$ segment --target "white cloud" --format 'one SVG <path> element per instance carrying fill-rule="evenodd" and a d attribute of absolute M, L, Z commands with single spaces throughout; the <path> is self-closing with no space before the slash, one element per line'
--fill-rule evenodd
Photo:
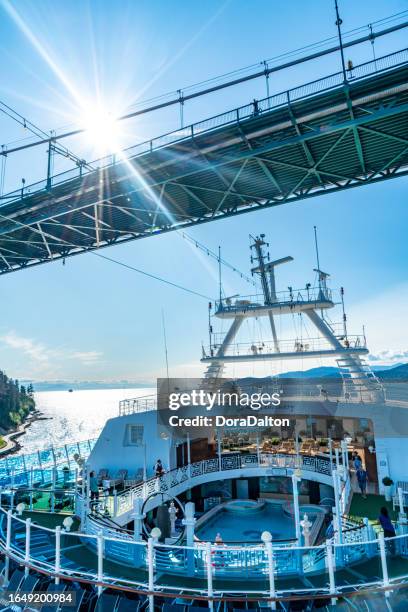
<path fill-rule="evenodd" d="M 10 348 L 18 350 L 29 356 L 34 360 L 40 362 L 48 362 L 51 356 L 49 349 L 46 346 L 31 339 L 18 336 L 15 332 L 11 331 L 0 337 L 0 341 Z"/>
<path fill-rule="evenodd" d="M 85 365 L 92 365 L 100 361 L 100 358 L 103 356 L 103 352 L 94 351 L 80 352 L 82 351 L 77 351 L 67 355 L 68 358 L 75 359 L 79 361 Z"/>
<path fill-rule="evenodd" d="M 385 364 L 390 363 L 397 363 L 401 361 L 406 361 L 408 358 L 408 350 L 384 350 L 376 353 L 371 353 L 368 358 L 369 361 L 376 362 L 380 362 Z"/>
<path fill-rule="evenodd" d="M 15 331 L 10 331 L 0 336 L 0 343 L 2 343 L 7 347 L 15 350 L 29 357 L 36 365 L 46 367 L 49 365 L 61 367 L 68 360 L 79 362 L 82 366 L 89 366 L 97 364 L 103 355 L 103 353 L 98 351 L 79 351 L 75 350 L 49 347 L 33 339 L 20 336 Z"/>

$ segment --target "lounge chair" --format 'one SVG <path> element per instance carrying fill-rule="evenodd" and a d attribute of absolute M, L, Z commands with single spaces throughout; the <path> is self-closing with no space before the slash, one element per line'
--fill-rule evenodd
<path fill-rule="evenodd" d="M 66 604 L 68 603 L 64 603 L 63 610 L 65 612 L 78 612 L 81 606 L 83 600 L 85 596 L 85 591 L 81 588 L 75 588 L 77 589 L 72 589 L 72 592 L 75 593 L 75 602 L 71 605 Z"/>
<path fill-rule="evenodd" d="M 141 604 L 140 600 L 133 600 L 125 597 L 121 597 L 120 596 L 118 605 L 117 610 L 116 612 L 137 612 L 137 610 L 139 610 Z"/>
<path fill-rule="evenodd" d="M 100 484 L 101 484 L 103 480 L 108 480 L 109 478 L 109 470 L 107 469 L 100 469 L 97 477 L 99 485 Z"/>
<path fill-rule="evenodd" d="M 46 592 L 51 594 L 56 593 L 62 593 L 66 590 L 67 586 L 65 583 L 56 584 L 52 581 L 48 586 L 48 587 Z M 57 612 L 61 609 L 61 605 L 57 604 L 52 604 L 44 603 L 39 609 L 40 612 Z"/>
<path fill-rule="evenodd" d="M 28 575 L 24 577 L 17 591 L 18 592 L 26 593 L 29 594 L 33 592 L 35 588 L 39 581 L 39 577 L 37 576 L 28 574 Z"/>
<path fill-rule="evenodd" d="M 18 590 L 21 583 L 24 578 L 24 574 L 21 570 L 17 569 L 13 572 L 13 573 L 6 588 L 7 588 L 7 590 L 11 592 L 15 592 Z"/>
<path fill-rule="evenodd" d="M 109 479 L 110 481 L 110 485 L 113 486 L 120 484 L 124 484 L 125 480 L 126 479 L 128 474 L 128 470 L 126 469 L 120 469 L 115 473 L 113 477 Z"/>
<path fill-rule="evenodd" d="M 118 602 L 119 596 L 118 594 L 112 594 L 104 592 L 98 597 L 94 610 L 94 612 L 114 612 Z"/>
<path fill-rule="evenodd" d="M 134 486 L 143 481 L 143 468 L 139 468 L 133 475 L 129 475 L 129 478 L 126 478 L 124 482 L 124 486 L 126 487 L 130 487 Z"/>

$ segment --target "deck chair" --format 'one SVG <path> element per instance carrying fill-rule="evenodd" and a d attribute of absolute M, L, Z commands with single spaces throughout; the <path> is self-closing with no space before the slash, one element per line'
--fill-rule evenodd
<path fill-rule="evenodd" d="M 113 612 L 117 606 L 119 595 L 115 594 L 111 594 L 103 592 L 98 598 L 93 612 Z"/>
<path fill-rule="evenodd" d="M 28 575 L 24 577 L 18 589 L 18 592 L 26 593 L 29 594 L 33 592 L 35 588 L 39 581 L 39 577 L 37 576 L 28 574 Z"/>
<path fill-rule="evenodd" d="M 16 592 L 19 588 L 20 585 L 24 578 L 24 574 L 21 570 L 17 569 L 13 572 L 13 573 L 11 577 L 7 586 L 7 590 L 11 592 Z"/>
<path fill-rule="evenodd" d="M 100 469 L 98 475 L 97 474 L 98 483 L 100 483 L 104 480 L 109 480 L 109 470 L 107 469 Z"/>
<path fill-rule="evenodd" d="M 71 605 L 64 604 L 63 608 L 64 612 L 78 612 L 85 596 L 85 591 L 81 588 L 77 588 L 72 590 L 75 594 L 75 603 Z"/>
<path fill-rule="evenodd" d="M 139 610 L 141 604 L 140 600 L 134 600 L 124 597 L 119 597 L 119 601 L 117 609 L 117 612 L 137 612 L 137 610 Z"/>
<path fill-rule="evenodd" d="M 125 487 L 129 487 L 134 486 L 143 480 L 143 468 L 139 468 L 133 475 L 128 475 L 131 477 L 124 480 Z"/>
<path fill-rule="evenodd" d="M 112 478 L 110 478 L 110 485 L 112 486 L 123 483 L 126 479 L 128 474 L 128 470 L 126 469 L 121 469 L 116 472 Z"/>
<path fill-rule="evenodd" d="M 66 584 L 56 584 L 52 581 L 48 586 L 46 593 L 62 593 L 66 590 L 67 586 Z M 39 608 L 39 612 L 58 612 L 60 609 L 60 605 L 54 604 L 44 604 Z"/>
<path fill-rule="evenodd" d="M 164 603 L 162 607 L 163 612 L 185 612 L 187 607 L 183 604 L 171 603 Z"/>

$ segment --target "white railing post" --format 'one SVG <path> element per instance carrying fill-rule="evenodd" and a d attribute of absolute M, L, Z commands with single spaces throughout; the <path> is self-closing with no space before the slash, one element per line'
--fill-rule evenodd
<path fill-rule="evenodd" d="M 272 610 L 276 610 L 276 604 L 275 597 L 276 599 L 275 577 L 274 573 L 275 569 L 275 563 L 272 544 L 272 535 L 268 532 L 263 532 L 261 537 L 265 544 L 266 551 L 268 559 L 268 567 L 269 589 L 269 594 L 271 599 L 270 603 L 270 607 Z"/>
<path fill-rule="evenodd" d="M 338 472 L 336 468 L 332 472 L 333 485 L 335 502 L 336 518 L 336 528 L 337 526 L 336 541 L 337 543 L 341 544 L 343 540 L 342 535 L 342 519 L 340 505 L 340 494 L 339 487 Z"/>
<path fill-rule="evenodd" d="M 195 514 L 195 504 L 192 502 L 187 502 L 185 506 L 185 516 L 182 520 L 182 524 L 186 527 L 186 545 L 188 548 L 186 552 L 187 560 L 187 574 L 191 576 L 194 575 L 194 529 L 196 521 Z"/>
<path fill-rule="evenodd" d="M 51 496 L 51 512 L 54 513 L 55 511 L 55 496 L 56 476 L 56 469 L 54 466 L 52 469 L 52 481 L 51 485 L 52 489 Z"/>
<path fill-rule="evenodd" d="M 30 469 L 30 481 L 29 504 L 29 508 L 31 512 L 33 509 L 33 466 L 31 466 Z"/>
<path fill-rule="evenodd" d="M 9 553 L 11 549 L 11 529 L 12 515 L 12 511 L 10 508 L 7 512 L 7 525 L 6 530 L 7 528 L 6 539 L 6 552 L 5 567 L 5 571 L 4 586 L 7 587 L 9 580 L 10 562 Z"/>
<path fill-rule="evenodd" d="M 207 582 L 208 606 L 209 610 L 213 610 L 213 578 L 212 555 L 212 551 L 211 542 L 206 542 L 206 560 Z"/>
<path fill-rule="evenodd" d="M 116 489 L 114 489 L 113 494 L 113 516 L 114 518 L 117 517 L 118 511 L 118 498 Z"/>
<path fill-rule="evenodd" d="M 61 569 L 60 560 L 61 562 L 61 527 L 57 526 L 55 529 L 55 584 L 59 584 L 60 582 L 59 574 Z"/>
<path fill-rule="evenodd" d="M 299 502 L 298 489 L 298 482 L 299 478 L 294 472 L 292 475 L 293 503 L 294 505 L 294 513 L 295 523 L 296 537 L 298 546 L 302 545 L 301 544 L 301 539 L 300 516 Z"/>
<path fill-rule="evenodd" d="M 335 578 L 334 569 L 334 563 L 332 547 L 332 544 L 329 540 L 326 544 L 326 553 L 327 567 L 329 575 L 329 587 L 331 598 L 331 605 L 336 605 L 336 597 L 333 596 L 336 594 Z"/>
<path fill-rule="evenodd" d="M 97 555 L 98 559 L 97 574 L 98 588 L 97 586 L 98 595 L 101 595 L 102 591 L 103 573 L 103 554 L 104 546 L 103 533 L 104 532 L 100 531 L 97 536 Z"/>
<path fill-rule="evenodd" d="M 383 579 L 383 584 L 384 588 L 389 587 L 389 579 L 387 563 L 386 557 L 386 553 L 384 535 L 381 531 L 378 535 L 378 539 L 380 552 L 381 563 Z M 385 592 L 385 597 L 389 597 L 391 592 L 387 590 Z"/>
<path fill-rule="evenodd" d="M 27 576 L 29 573 L 29 568 L 28 566 L 30 558 L 30 552 L 31 530 L 31 519 L 27 517 L 26 522 L 26 532 L 25 553 L 25 575 Z"/>
<path fill-rule="evenodd" d="M 191 446 L 190 435 L 188 431 L 187 434 L 187 454 L 188 472 L 188 476 L 190 480 L 191 478 Z"/>
<path fill-rule="evenodd" d="M 149 612 L 154 612 L 154 594 L 153 596 L 154 588 L 154 541 L 152 537 L 149 537 L 147 543 L 147 550 L 148 572 L 148 589 L 150 593 L 148 597 L 149 601 Z"/>

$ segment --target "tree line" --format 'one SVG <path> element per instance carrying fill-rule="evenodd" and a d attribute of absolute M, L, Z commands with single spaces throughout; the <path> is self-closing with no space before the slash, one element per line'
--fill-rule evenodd
<path fill-rule="evenodd" d="M 5 373 L 0 370 L 0 427 L 4 430 L 14 429 L 22 423 L 31 411 L 35 409 L 34 390 L 31 384 L 26 387 L 22 385 L 20 387 L 19 381 L 8 377 Z"/>

